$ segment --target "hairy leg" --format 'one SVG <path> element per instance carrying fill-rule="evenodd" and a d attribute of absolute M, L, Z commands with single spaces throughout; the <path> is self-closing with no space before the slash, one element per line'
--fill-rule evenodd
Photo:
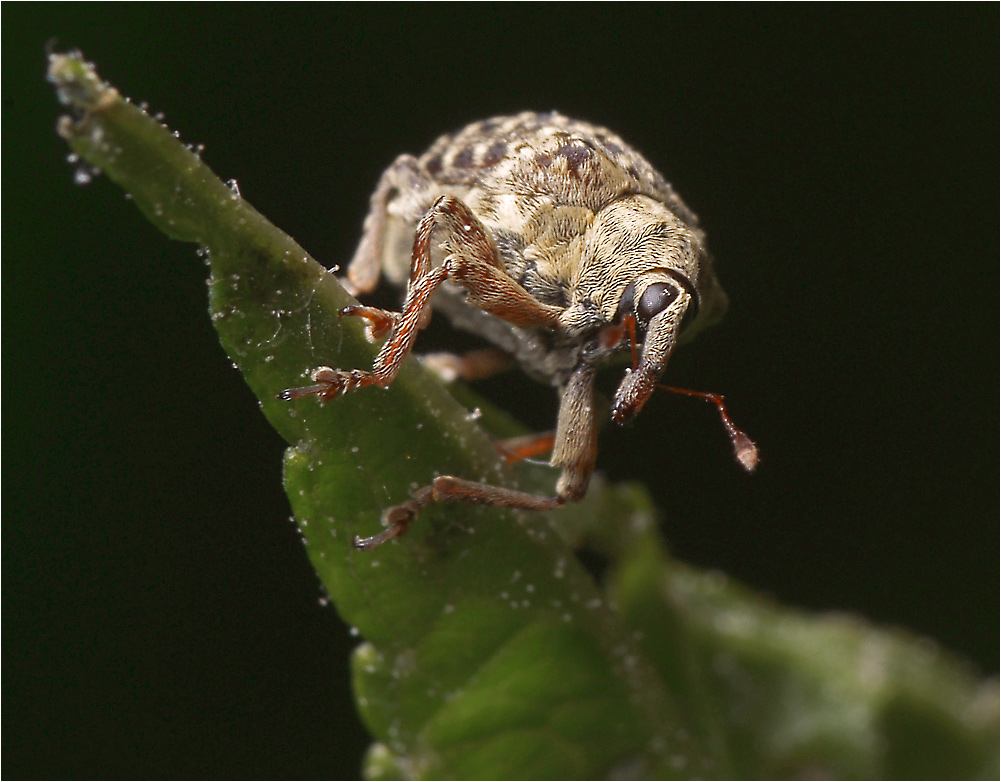
<path fill-rule="evenodd" d="M 594 368 L 583 365 L 572 377 L 564 392 L 551 464 L 562 468 L 555 496 L 537 495 L 449 476 L 441 476 L 429 485 L 417 490 L 410 500 L 388 509 L 382 517 L 387 529 L 369 538 L 355 538 L 354 544 L 357 549 L 368 550 L 405 533 L 422 509 L 431 502 L 460 502 L 532 510 L 550 510 L 560 508 L 568 502 L 580 499 L 586 491 L 595 464 L 597 428 L 593 408 Z M 534 447 L 546 441 L 545 435 L 535 437 Z"/>
<path fill-rule="evenodd" d="M 453 196 L 441 196 L 419 222 L 413 251 L 410 280 L 402 312 L 398 314 L 372 308 L 347 307 L 341 313 L 367 318 L 371 333 L 391 328 L 391 333 L 376 357 L 372 371 L 319 368 L 313 372 L 314 385 L 297 389 L 288 389 L 279 396 L 284 399 L 295 399 L 314 394 L 325 401 L 369 385 L 388 386 L 398 373 L 404 359 L 412 350 L 418 331 L 426 325 L 431 313 L 430 300 L 435 290 L 447 279 L 468 289 L 470 303 L 490 313 L 521 326 L 555 326 L 562 309 L 539 302 L 502 270 L 491 239 L 482 224 L 463 202 Z M 433 235 L 439 227 L 445 231 L 443 243 L 449 253 L 441 267 L 431 267 L 431 251 Z"/>

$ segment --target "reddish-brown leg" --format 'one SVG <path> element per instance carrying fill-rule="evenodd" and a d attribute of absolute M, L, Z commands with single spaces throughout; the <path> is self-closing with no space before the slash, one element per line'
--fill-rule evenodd
<path fill-rule="evenodd" d="M 491 240 L 482 224 L 464 203 L 451 196 L 441 196 L 419 222 L 413 253 L 411 276 L 402 313 L 377 315 L 373 307 L 364 312 L 353 308 L 351 313 L 384 323 L 391 315 L 395 318 L 390 336 L 378 353 L 372 371 L 335 369 L 323 366 L 313 372 L 314 385 L 284 391 L 279 398 L 295 399 L 314 394 L 325 401 L 356 389 L 372 385 L 387 387 L 396 376 L 406 355 L 411 351 L 418 332 L 430 316 L 430 298 L 439 285 L 447 279 L 466 288 L 471 303 L 490 313 L 520 326 L 554 326 L 562 310 L 538 301 L 501 269 Z M 437 227 L 447 229 L 442 245 L 450 252 L 441 266 L 431 267 L 431 240 Z"/>
<path fill-rule="evenodd" d="M 555 441 L 555 430 L 499 440 L 494 442 L 494 447 L 509 464 L 543 455 L 552 451 Z"/>
<path fill-rule="evenodd" d="M 438 222 L 447 229 L 443 245 L 450 253 L 444 262 L 449 280 L 466 288 L 469 303 L 512 324 L 525 327 L 558 326 L 562 308 L 541 303 L 503 270 L 492 242 L 483 225 L 462 201 L 450 196 L 442 196 L 428 213 L 434 215 L 434 220 L 419 227 L 417 243 L 430 242 L 430 233 Z M 427 229 L 427 239 L 422 236 L 421 227 Z M 422 258 L 430 258 L 430 252 L 422 254 Z"/>
<path fill-rule="evenodd" d="M 352 305 L 340 309 L 339 317 L 351 316 L 363 318 L 366 322 L 366 336 L 371 343 L 388 336 L 395 325 L 399 314 L 378 308 L 359 305 Z"/>

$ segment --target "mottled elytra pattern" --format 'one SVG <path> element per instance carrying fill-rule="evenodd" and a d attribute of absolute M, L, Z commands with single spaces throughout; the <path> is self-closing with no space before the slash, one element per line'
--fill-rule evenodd
<path fill-rule="evenodd" d="M 532 376 L 555 387 L 561 401 L 550 463 L 561 471 L 554 496 L 537 496 L 444 475 L 384 513 L 385 531 L 355 544 L 369 549 L 402 534 L 427 503 L 457 501 L 527 509 L 553 509 L 584 495 L 595 465 L 597 424 L 594 390 L 596 371 L 618 352 L 632 351 L 635 363 L 625 374 L 612 403 L 611 417 L 620 424 L 636 416 L 653 393 L 681 333 L 691 334 L 719 320 L 727 306 L 696 218 L 654 166 L 611 131 L 553 113 L 528 113 L 484 120 L 439 138 L 421 158 L 403 154 L 384 172 L 373 195 L 360 242 L 343 284 L 355 295 L 373 291 L 382 276 L 407 290 L 399 314 L 370 307 L 346 307 L 341 314 L 363 318 L 370 340 L 386 338 L 371 370 L 320 368 L 313 372 L 314 385 L 284 391 L 282 397 L 289 400 L 314 395 L 325 401 L 366 386 L 389 386 L 434 308 L 443 312 L 458 326 L 484 336 Z M 757 464 L 757 447 L 731 423 L 719 395 L 690 392 L 717 404 L 741 464 L 750 470 Z M 482 377 L 485 369 L 470 358 L 436 362 L 471 377 Z M 506 366 L 492 357 L 490 366 Z"/>
<path fill-rule="evenodd" d="M 561 157 L 565 159 L 567 172 L 573 175 L 583 162 L 598 151 L 615 167 L 633 180 L 635 191 L 646 194 L 668 205 L 672 211 L 694 229 L 698 220 L 676 194 L 670 184 L 643 156 L 610 130 L 564 117 L 554 112 L 540 113 L 526 112 L 512 117 L 493 118 L 469 125 L 456 133 L 441 136 L 418 161 L 432 177 L 443 184 L 471 184 L 487 169 L 493 169 L 506 158 L 515 159 L 508 153 L 528 149 L 547 149 L 534 156 L 533 162 L 541 168 L 552 166 Z M 555 140 L 556 144 L 545 142 Z"/>

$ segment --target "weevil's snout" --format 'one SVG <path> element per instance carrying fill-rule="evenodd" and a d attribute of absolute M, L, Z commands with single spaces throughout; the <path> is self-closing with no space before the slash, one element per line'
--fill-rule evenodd
<path fill-rule="evenodd" d="M 644 369 L 642 363 L 639 367 L 629 371 L 617 390 L 611 406 L 611 418 L 620 425 L 628 423 L 637 415 L 652 394 L 661 372 L 653 372 L 648 369 Z"/>
<path fill-rule="evenodd" d="M 649 399 L 666 367 L 675 345 L 687 312 L 698 308 L 693 287 L 677 279 L 682 276 L 672 271 L 670 278 L 655 280 L 642 289 L 631 283 L 623 293 L 620 314 L 632 314 L 641 332 L 645 331 L 640 358 L 636 366 L 629 370 L 616 392 L 611 408 L 611 416 L 616 423 L 623 424 L 633 419 Z"/>

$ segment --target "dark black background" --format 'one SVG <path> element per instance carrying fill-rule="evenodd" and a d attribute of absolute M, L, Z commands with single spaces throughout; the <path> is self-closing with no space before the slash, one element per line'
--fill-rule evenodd
<path fill-rule="evenodd" d="M 551 107 L 611 127 L 650 156 L 702 218 L 733 306 L 725 323 L 675 355 L 669 382 L 726 392 L 734 417 L 760 441 L 764 462 L 753 478 L 739 473 L 712 409 L 692 401 L 659 394 L 631 431 L 605 430 L 599 465 L 613 479 L 641 478 L 654 491 L 674 553 L 800 607 L 850 611 L 928 635 L 992 673 L 998 666 L 998 342 L 998 7 L 994 5 L 819 7 L 488 5 L 437 6 L 8 6 L 3 26 L 3 478 L 3 776 L 8 777 L 354 777 L 367 740 L 354 714 L 346 668 L 352 637 L 321 597 L 279 484 L 281 443 L 223 353 L 206 316 L 205 268 L 190 247 L 164 239 L 104 177 L 80 187 L 53 128 L 60 110 L 44 78 L 45 46 L 78 47 L 126 94 L 160 112 L 185 141 L 206 143 L 205 159 L 223 179 L 238 178 L 244 197 L 328 266 L 349 259 L 374 181 L 397 153 L 420 151 L 441 132 L 488 115 Z M 538 427 L 552 423 L 551 392 L 528 384 L 483 386 Z"/>

